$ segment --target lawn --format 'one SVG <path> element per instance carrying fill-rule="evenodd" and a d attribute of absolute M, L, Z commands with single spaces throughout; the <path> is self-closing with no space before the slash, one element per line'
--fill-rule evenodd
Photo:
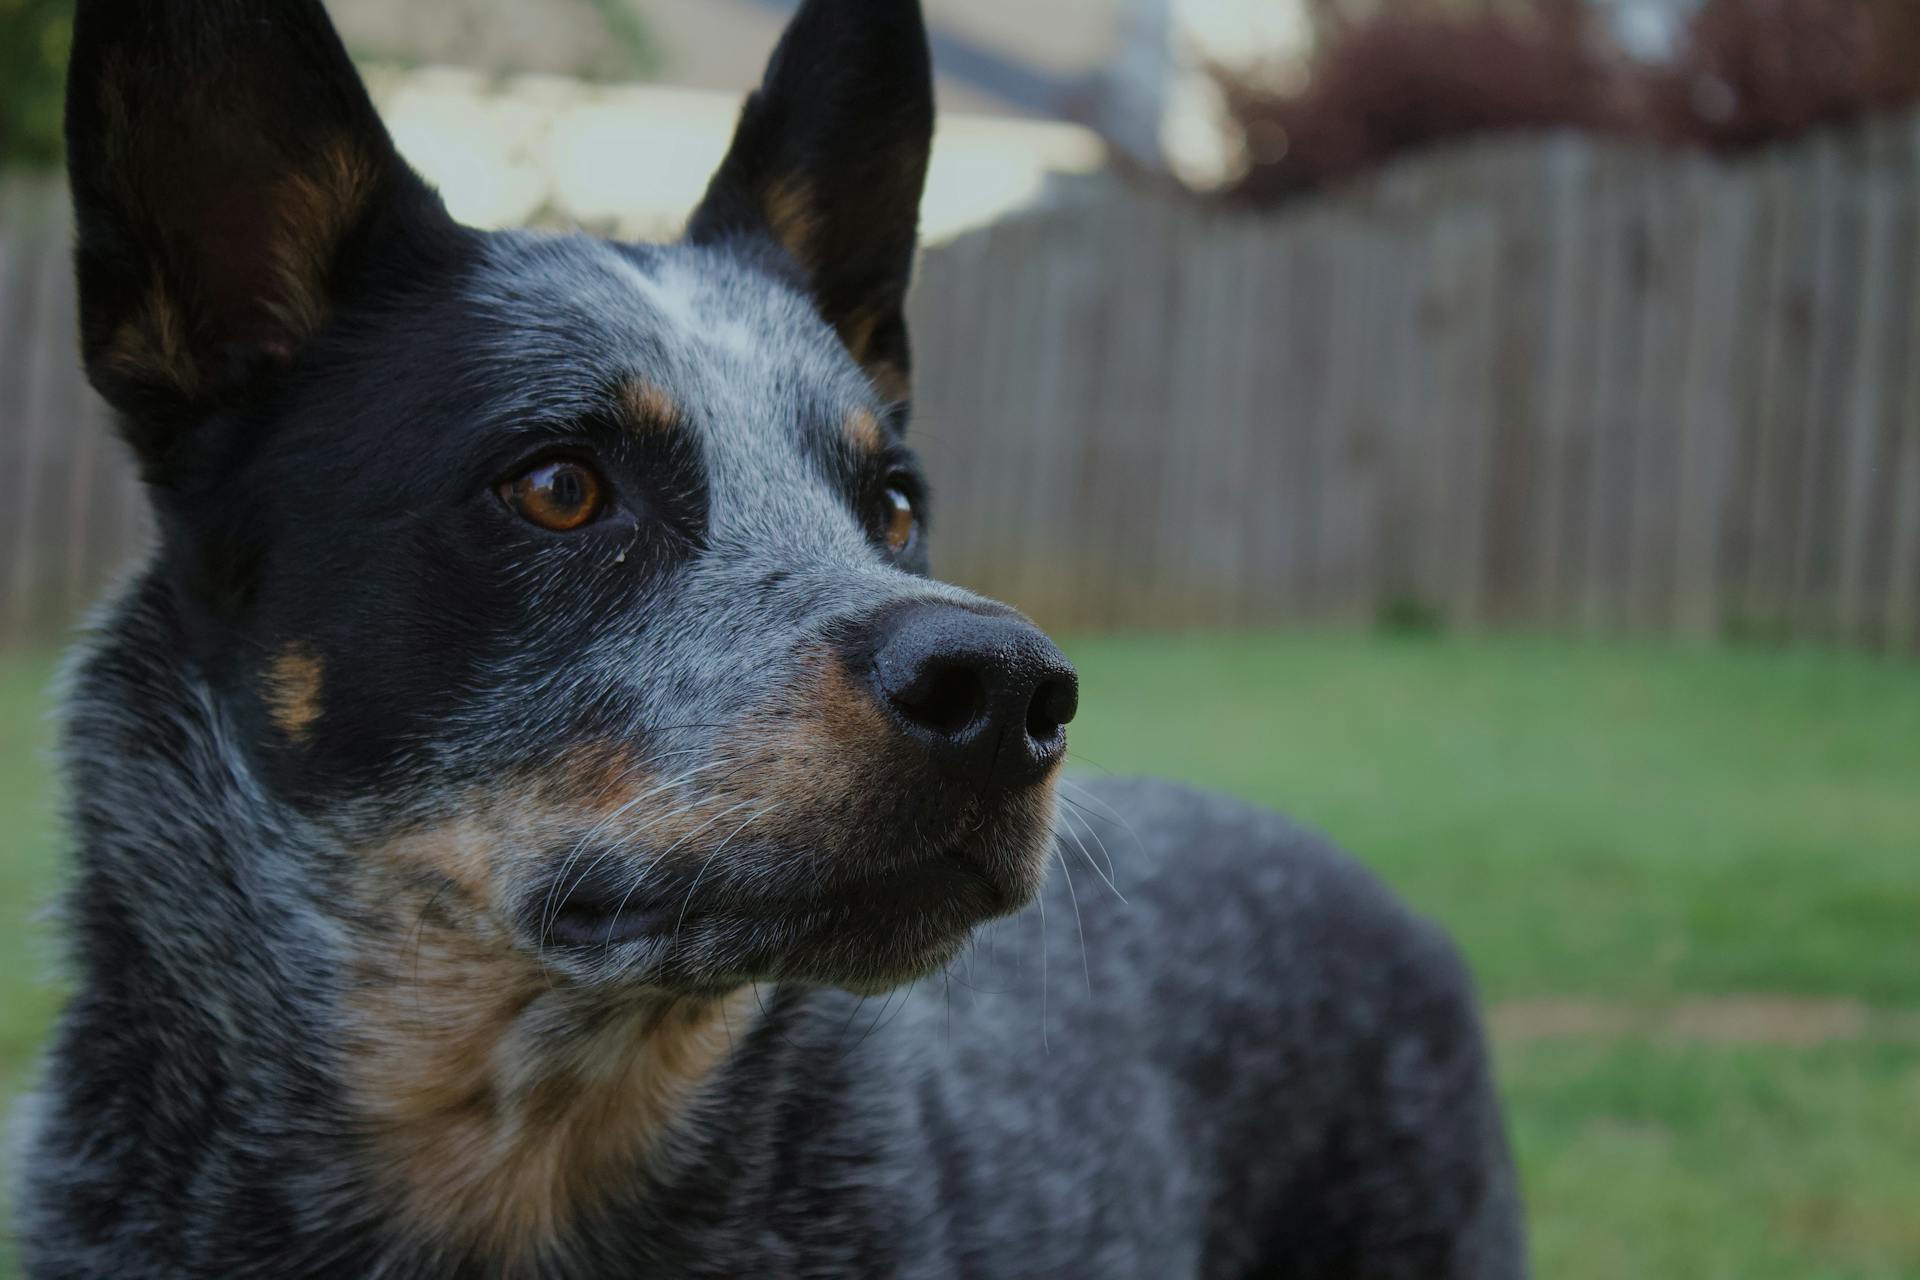
<path fill-rule="evenodd" d="M 1543 640 L 1427 640 L 1303 634 L 1180 639 L 1085 638 L 1068 646 L 1083 672 L 1083 710 L 1072 736 L 1082 770 L 1173 774 L 1281 807 L 1332 832 L 1461 938 L 1496 1015 L 1500 1067 L 1534 1224 L 1537 1270 L 1548 1280 L 1920 1280 L 1920 667 L 1845 655 L 1574 644 Z M 18 1088 L 52 1002 L 29 978 L 48 956 L 44 932 L 25 924 L 53 881 L 50 804 L 39 715 L 48 661 L 0 658 L 0 905 L 0 1091 Z"/>

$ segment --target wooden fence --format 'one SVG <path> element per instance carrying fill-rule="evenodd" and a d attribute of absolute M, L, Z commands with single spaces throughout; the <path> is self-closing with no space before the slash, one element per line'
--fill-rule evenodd
<path fill-rule="evenodd" d="M 43 640 L 79 615 L 115 572 L 146 543 L 149 515 L 124 451 L 112 435 L 108 411 L 82 379 L 78 366 L 75 300 L 69 258 L 69 205 L 60 182 L 0 175 L 0 643 Z"/>
<path fill-rule="evenodd" d="M 1712 636 L 1735 632 L 1915 650 L 1920 638 L 1920 120 L 1901 118 L 1731 165 L 1562 137 L 1495 142 L 1406 163 L 1351 191 L 1268 219 L 1143 203 L 1044 213 L 994 227 L 928 254 L 917 297 L 922 439 L 945 491 L 936 542 L 940 570 L 1029 604 L 1053 622 L 1094 625 L 1251 624 L 1417 611 L 1459 623 Z"/>
<path fill-rule="evenodd" d="M 1491 142 L 1404 163 L 1353 189 L 1267 218 L 1139 198 L 1032 213 L 927 251 L 914 301 L 918 386 L 915 432 L 936 477 L 936 566 L 943 574 L 1015 601 L 1053 625 L 1159 627 L 1372 618 L 1384 610 L 1440 616 L 1451 623 L 1710 636 L 1735 632 L 1920 651 L 1920 358 L 1920 120 L 1900 118 L 1730 164 L 1559 137 Z M 57 197 L 19 186 L 0 189 L 0 600 L 12 635 L 39 634 L 87 599 L 145 528 L 121 460 L 71 366 L 72 313 Z"/>

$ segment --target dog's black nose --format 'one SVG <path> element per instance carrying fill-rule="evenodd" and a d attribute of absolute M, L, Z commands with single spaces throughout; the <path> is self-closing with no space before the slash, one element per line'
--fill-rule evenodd
<path fill-rule="evenodd" d="M 1065 727 L 1077 710 L 1077 676 L 1065 657 L 1041 631 L 1018 616 L 985 615 L 948 603 L 928 603 L 890 617 L 873 657 L 870 677 L 875 695 L 907 732 L 924 742 L 941 762 L 969 773 L 983 785 L 1018 786 L 1039 780 L 1065 754 Z"/>

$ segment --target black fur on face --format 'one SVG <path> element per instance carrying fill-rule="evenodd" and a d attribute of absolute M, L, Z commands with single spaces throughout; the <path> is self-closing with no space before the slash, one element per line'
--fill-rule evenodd
<path fill-rule="evenodd" d="M 247 766 L 269 794 L 340 853 L 346 873 L 426 887 L 454 926 L 503 937 L 569 977 L 701 992 L 768 977 L 882 986 L 942 964 L 975 924 L 1030 897 L 1051 832 L 1053 767 L 1019 777 L 928 743 L 940 707 L 908 713 L 875 682 L 889 638 L 929 608 L 982 628 L 1029 628 L 1009 610 L 926 578 L 925 483 L 902 437 L 908 363 L 903 308 L 932 118 L 925 39 L 916 5 L 809 0 L 782 43 L 684 243 L 659 247 L 459 227 L 394 151 L 317 0 L 98 0 L 80 8 L 68 105 L 84 346 L 89 377 L 118 409 L 161 518 L 160 573 L 174 599 L 182 658 L 207 682 Z"/>

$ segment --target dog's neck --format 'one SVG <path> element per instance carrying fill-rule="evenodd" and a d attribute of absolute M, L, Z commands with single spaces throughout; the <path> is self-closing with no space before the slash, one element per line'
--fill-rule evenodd
<path fill-rule="evenodd" d="M 668 1145 L 697 1139 L 696 1099 L 754 1022 L 757 999 L 748 991 L 713 1000 L 679 1000 L 635 994 L 621 997 L 560 982 L 522 950 L 484 928 L 438 911 L 429 891 L 411 884 L 364 905 L 352 927 L 347 991 L 339 1011 L 344 1095 L 367 1144 L 371 1169 L 420 1231 L 495 1257 L 521 1260 L 547 1251 L 586 1215 L 605 1206 L 652 1164 L 672 1158 Z"/>
<path fill-rule="evenodd" d="M 701 1143 L 698 1100 L 753 1025 L 756 994 L 702 1002 L 611 996 L 560 983 L 532 957 L 421 882 L 360 865 L 268 798 L 203 682 L 179 664 L 162 596 L 137 590 L 77 670 L 68 710 L 67 755 L 80 868 L 66 905 L 83 993 L 62 1034 L 114 1041 L 109 1061 L 141 1060 L 148 1080 L 101 1079 L 113 1102 L 135 1114 L 102 1121 L 123 1128 L 133 1166 L 182 1159 L 255 1160 L 287 1199 L 347 1225 L 372 1226 L 436 1255 L 504 1259 L 559 1256 L 571 1226 L 669 1172 Z"/>

